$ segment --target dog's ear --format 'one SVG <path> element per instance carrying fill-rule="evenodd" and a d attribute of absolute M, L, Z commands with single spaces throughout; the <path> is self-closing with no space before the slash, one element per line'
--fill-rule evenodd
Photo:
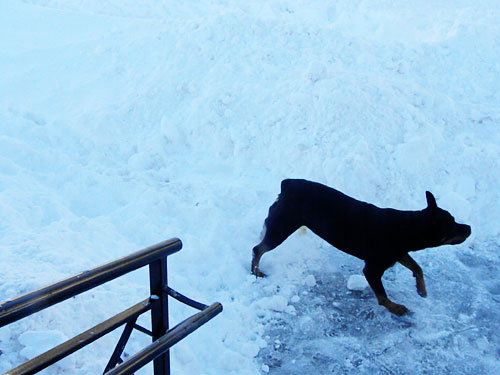
<path fill-rule="evenodd" d="M 435 199 L 432 193 L 428 191 L 426 191 L 426 196 L 428 207 L 426 208 L 437 208 L 437 204 Z"/>

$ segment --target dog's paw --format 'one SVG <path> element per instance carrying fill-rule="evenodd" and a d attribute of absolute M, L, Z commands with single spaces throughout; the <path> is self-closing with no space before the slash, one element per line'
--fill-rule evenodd
<path fill-rule="evenodd" d="M 422 297 L 426 297 L 427 295 L 425 284 L 422 279 L 422 281 L 421 282 L 417 281 L 417 293 Z"/>
<path fill-rule="evenodd" d="M 262 278 L 266 277 L 266 274 L 265 274 L 257 268 L 253 268 L 255 269 L 252 269 L 252 274 L 256 276 L 258 278 Z"/>
<path fill-rule="evenodd" d="M 401 316 L 408 314 L 410 311 L 403 305 L 398 304 L 391 302 L 391 303 L 385 306 L 390 312 L 396 315 Z"/>

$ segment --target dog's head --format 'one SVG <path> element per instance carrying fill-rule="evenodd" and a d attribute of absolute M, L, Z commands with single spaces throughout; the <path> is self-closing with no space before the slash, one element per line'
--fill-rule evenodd
<path fill-rule="evenodd" d="M 428 222 L 430 226 L 428 229 L 430 232 L 429 237 L 432 241 L 434 246 L 447 245 L 445 244 L 455 245 L 464 242 L 471 233 L 471 228 L 469 225 L 457 223 L 450 213 L 438 207 L 434 196 L 428 190 L 426 193 L 427 203 L 428 207 L 424 210 L 429 216 Z"/>

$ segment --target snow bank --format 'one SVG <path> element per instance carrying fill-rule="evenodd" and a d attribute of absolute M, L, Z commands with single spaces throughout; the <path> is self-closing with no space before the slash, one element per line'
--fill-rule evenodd
<path fill-rule="evenodd" d="M 169 260 L 170 286 L 202 302 L 222 301 L 225 312 L 172 350 L 173 373 L 203 374 L 310 373 L 411 373 L 418 360 L 427 373 L 495 373 L 499 371 L 498 334 L 498 241 L 500 237 L 498 186 L 500 144 L 499 121 L 500 10 L 498 1 L 446 0 L 397 3 L 387 0 L 325 1 L 285 0 L 234 2 L 220 1 L 29 0 L 0 2 L 0 40 L 0 297 L 2 301 L 174 236 L 182 238 L 185 248 Z M 424 301 L 416 294 L 412 275 L 396 266 L 385 275 L 388 293 L 416 313 L 412 321 L 396 320 L 378 307 L 370 291 L 352 296 L 345 287 L 345 276 L 361 272 L 362 263 L 332 249 L 312 234 L 291 237 L 280 248 L 262 257 L 262 269 L 270 275 L 262 281 L 248 275 L 251 249 L 256 243 L 269 205 L 276 199 L 281 178 L 300 177 L 326 183 L 355 197 L 385 207 L 416 209 L 425 208 L 425 190 L 432 190 L 441 206 L 472 226 L 473 236 L 462 246 L 429 250 L 415 255 L 427 277 L 428 298 Z M 148 296 L 147 274 L 138 272 L 0 330 L 0 371 L 6 371 L 24 360 L 22 338 L 30 332 L 62 332 L 68 338 Z M 116 333 L 70 359 L 74 374 L 101 372 L 117 339 Z M 137 333 L 125 350 L 131 355 L 149 341 Z M 193 312 L 188 308 L 172 303 L 173 324 Z M 68 367 L 56 365 L 46 372 L 59 375 Z M 48 343 L 55 343 L 53 336 L 41 334 Z"/>

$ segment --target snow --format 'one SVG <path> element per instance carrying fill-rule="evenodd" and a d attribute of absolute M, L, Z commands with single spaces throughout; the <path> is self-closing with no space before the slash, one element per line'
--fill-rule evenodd
<path fill-rule="evenodd" d="M 387 0 L 281 0 L 233 2 L 225 0 L 170 1 L 146 0 L 0 0 L 0 302 L 173 237 L 182 238 L 184 249 L 169 258 L 169 284 L 174 289 L 204 303 L 219 301 L 225 306 L 222 313 L 172 349 L 173 374 L 286 374 L 305 373 L 410 374 L 417 368 L 427 374 L 494 374 L 500 371 L 499 296 L 500 199 L 497 180 L 500 173 L 500 3 L 496 0 L 391 1 Z M 363 269 L 363 263 L 338 251 L 310 233 L 293 235 L 279 248 L 263 256 L 261 265 L 268 278 L 259 280 L 249 274 L 251 249 L 257 242 L 269 206 L 276 198 L 282 178 L 299 177 L 321 182 L 381 207 L 424 209 L 426 189 L 433 192 L 441 206 L 472 227 L 472 236 L 462 245 L 425 250 L 414 255 L 426 277 L 428 298 L 418 297 L 411 272 L 396 264 L 383 278 L 390 297 L 413 311 L 409 317 L 397 318 L 378 305 L 370 289 L 348 290 L 346 280 Z M 148 290 L 147 272 L 142 270 L 0 329 L 0 371 L 5 372 L 35 354 L 29 341 L 53 345 L 79 333 L 146 298 Z M 48 374 L 102 372 L 121 332 L 115 332 L 44 372 Z M 174 301 L 171 305 L 172 325 L 195 312 Z M 144 347 L 149 339 L 135 332 L 125 350 L 129 356 Z"/>
<path fill-rule="evenodd" d="M 368 287 L 369 286 L 364 276 L 360 275 L 351 275 L 348 280 L 347 283 L 347 289 L 351 290 L 362 291 Z"/>
<path fill-rule="evenodd" d="M 304 280 L 304 284 L 308 286 L 309 287 L 314 287 L 316 284 L 316 280 L 314 276 L 315 275 L 307 275 Z"/>
<path fill-rule="evenodd" d="M 19 354 L 26 359 L 33 358 L 43 353 L 64 342 L 69 339 L 63 333 L 56 330 L 42 330 L 38 331 L 26 331 L 19 335 L 18 342 L 25 347 L 20 351 Z M 70 370 L 75 366 L 71 358 L 65 358 L 55 364 L 62 369 Z"/>

